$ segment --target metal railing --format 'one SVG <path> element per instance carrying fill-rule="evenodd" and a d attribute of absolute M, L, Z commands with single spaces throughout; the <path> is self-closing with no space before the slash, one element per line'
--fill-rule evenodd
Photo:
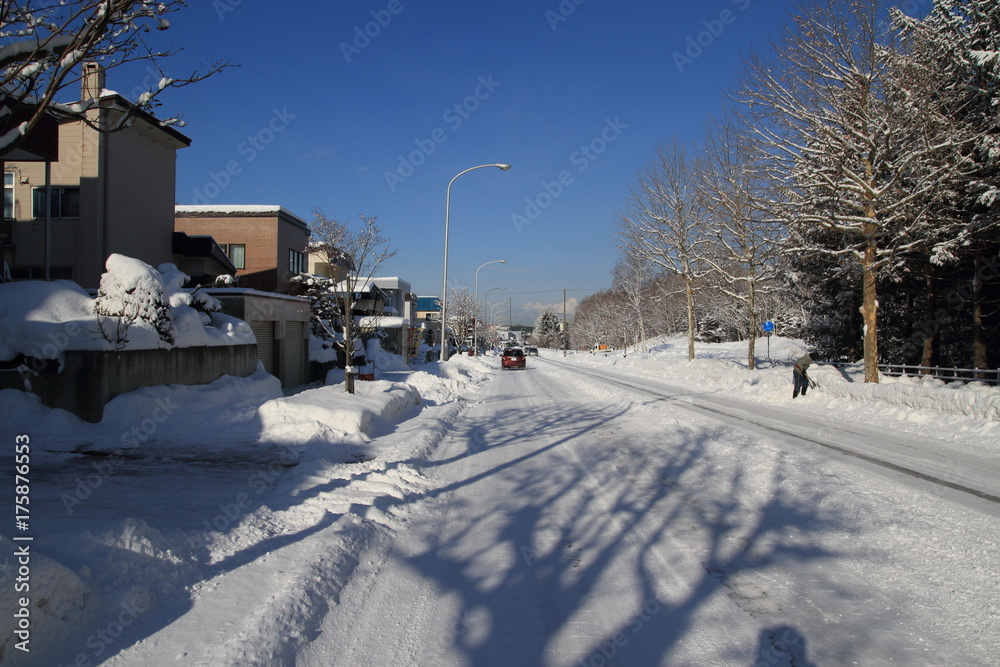
<path fill-rule="evenodd" d="M 993 384 L 1000 384 L 1000 369 L 978 369 L 935 367 L 931 367 L 895 364 L 879 364 L 879 371 L 888 376 L 896 376 L 911 375 L 936 378 L 946 381 L 981 381 Z"/>
<path fill-rule="evenodd" d="M 980 369 L 956 368 L 933 366 L 934 367 L 900 364 L 879 364 L 878 368 L 880 373 L 886 376 L 895 377 L 903 376 L 930 377 L 948 382 L 959 381 L 979 381 L 991 384 L 1000 385 L 1000 369 Z M 836 362 L 828 364 L 839 368 L 856 365 L 841 362 Z"/>

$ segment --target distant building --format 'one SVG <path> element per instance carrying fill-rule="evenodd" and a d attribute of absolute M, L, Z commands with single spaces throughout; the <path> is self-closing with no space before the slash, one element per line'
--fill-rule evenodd
<path fill-rule="evenodd" d="M 283 207 L 250 205 L 177 205 L 175 209 L 174 228 L 189 235 L 207 235 L 213 237 L 235 266 L 239 287 L 269 292 L 289 293 L 289 278 L 308 270 L 307 256 L 310 231 L 306 222 Z"/>

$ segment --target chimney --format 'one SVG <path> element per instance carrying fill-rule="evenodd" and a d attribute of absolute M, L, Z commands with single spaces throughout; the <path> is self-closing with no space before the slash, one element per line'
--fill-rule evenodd
<path fill-rule="evenodd" d="M 105 87 L 105 73 L 102 67 L 97 62 L 84 62 L 82 65 L 81 90 L 81 101 L 93 100 L 99 99 Z"/>

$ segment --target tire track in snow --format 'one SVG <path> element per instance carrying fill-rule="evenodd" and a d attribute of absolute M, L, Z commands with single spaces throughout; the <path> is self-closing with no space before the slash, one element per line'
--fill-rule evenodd
<path fill-rule="evenodd" d="M 694 413 L 704 415 L 731 425 L 744 428 L 748 426 L 765 435 L 776 433 L 819 446 L 849 457 L 918 479 L 970 495 L 994 504 L 1000 504 L 1000 497 L 992 493 L 917 470 L 816 437 L 807 436 L 797 430 L 773 423 L 764 423 L 715 405 L 710 405 L 688 396 L 683 401 L 678 397 L 680 390 L 676 388 L 655 388 L 649 385 L 622 379 L 606 372 L 596 372 L 570 365 L 559 365 L 564 369 L 648 395 L 661 401 L 665 401 Z M 849 432 L 854 436 L 866 439 L 870 437 L 855 430 Z"/>

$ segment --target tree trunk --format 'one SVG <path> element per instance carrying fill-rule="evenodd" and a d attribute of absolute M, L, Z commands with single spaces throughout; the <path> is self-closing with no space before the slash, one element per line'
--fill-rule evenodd
<path fill-rule="evenodd" d="M 876 250 L 875 241 L 871 235 L 867 235 L 866 244 L 862 261 L 863 299 L 861 311 L 864 325 L 863 338 L 865 378 L 865 383 L 879 383 L 878 373 L 877 302 L 875 261 L 876 257 Z"/>
<path fill-rule="evenodd" d="M 920 365 L 924 367 L 933 367 L 938 365 L 939 342 L 937 320 L 937 282 L 934 267 L 929 262 L 926 271 L 926 300 L 924 321 L 923 344 Z M 926 374 L 931 371 L 922 371 Z"/>
<path fill-rule="evenodd" d="M 685 275 L 685 291 L 687 307 L 688 323 L 688 348 L 689 360 L 695 359 L 695 340 L 696 324 L 694 303 L 693 290 L 693 279 Z"/>
<path fill-rule="evenodd" d="M 984 300 L 983 277 L 983 260 L 982 255 L 977 253 L 974 262 L 972 310 L 972 326 L 973 368 L 984 370 L 988 369 L 988 354 L 986 334 L 983 324 L 983 304 Z M 976 377 L 980 379 L 987 379 L 987 373 L 979 373 Z"/>
<path fill-rule="evenodd" d="M 755 347 L 756 331 L 755 292 L 754 281 L 751 279 L 748 286 L 748 300 L 747 304 L 748 310 L 748 370 L 755 370 Z"/>
<path fill-rule="evenodd" d="M 353 365 L 354 350 L 353 339 L 352 295 L 353 287 L 348 278 L 345 298 L 344 329 L 344 341 L 346 356 L 345 391 L 350 394 L 355 394 L 355 380 L 357 372 Z"/>

